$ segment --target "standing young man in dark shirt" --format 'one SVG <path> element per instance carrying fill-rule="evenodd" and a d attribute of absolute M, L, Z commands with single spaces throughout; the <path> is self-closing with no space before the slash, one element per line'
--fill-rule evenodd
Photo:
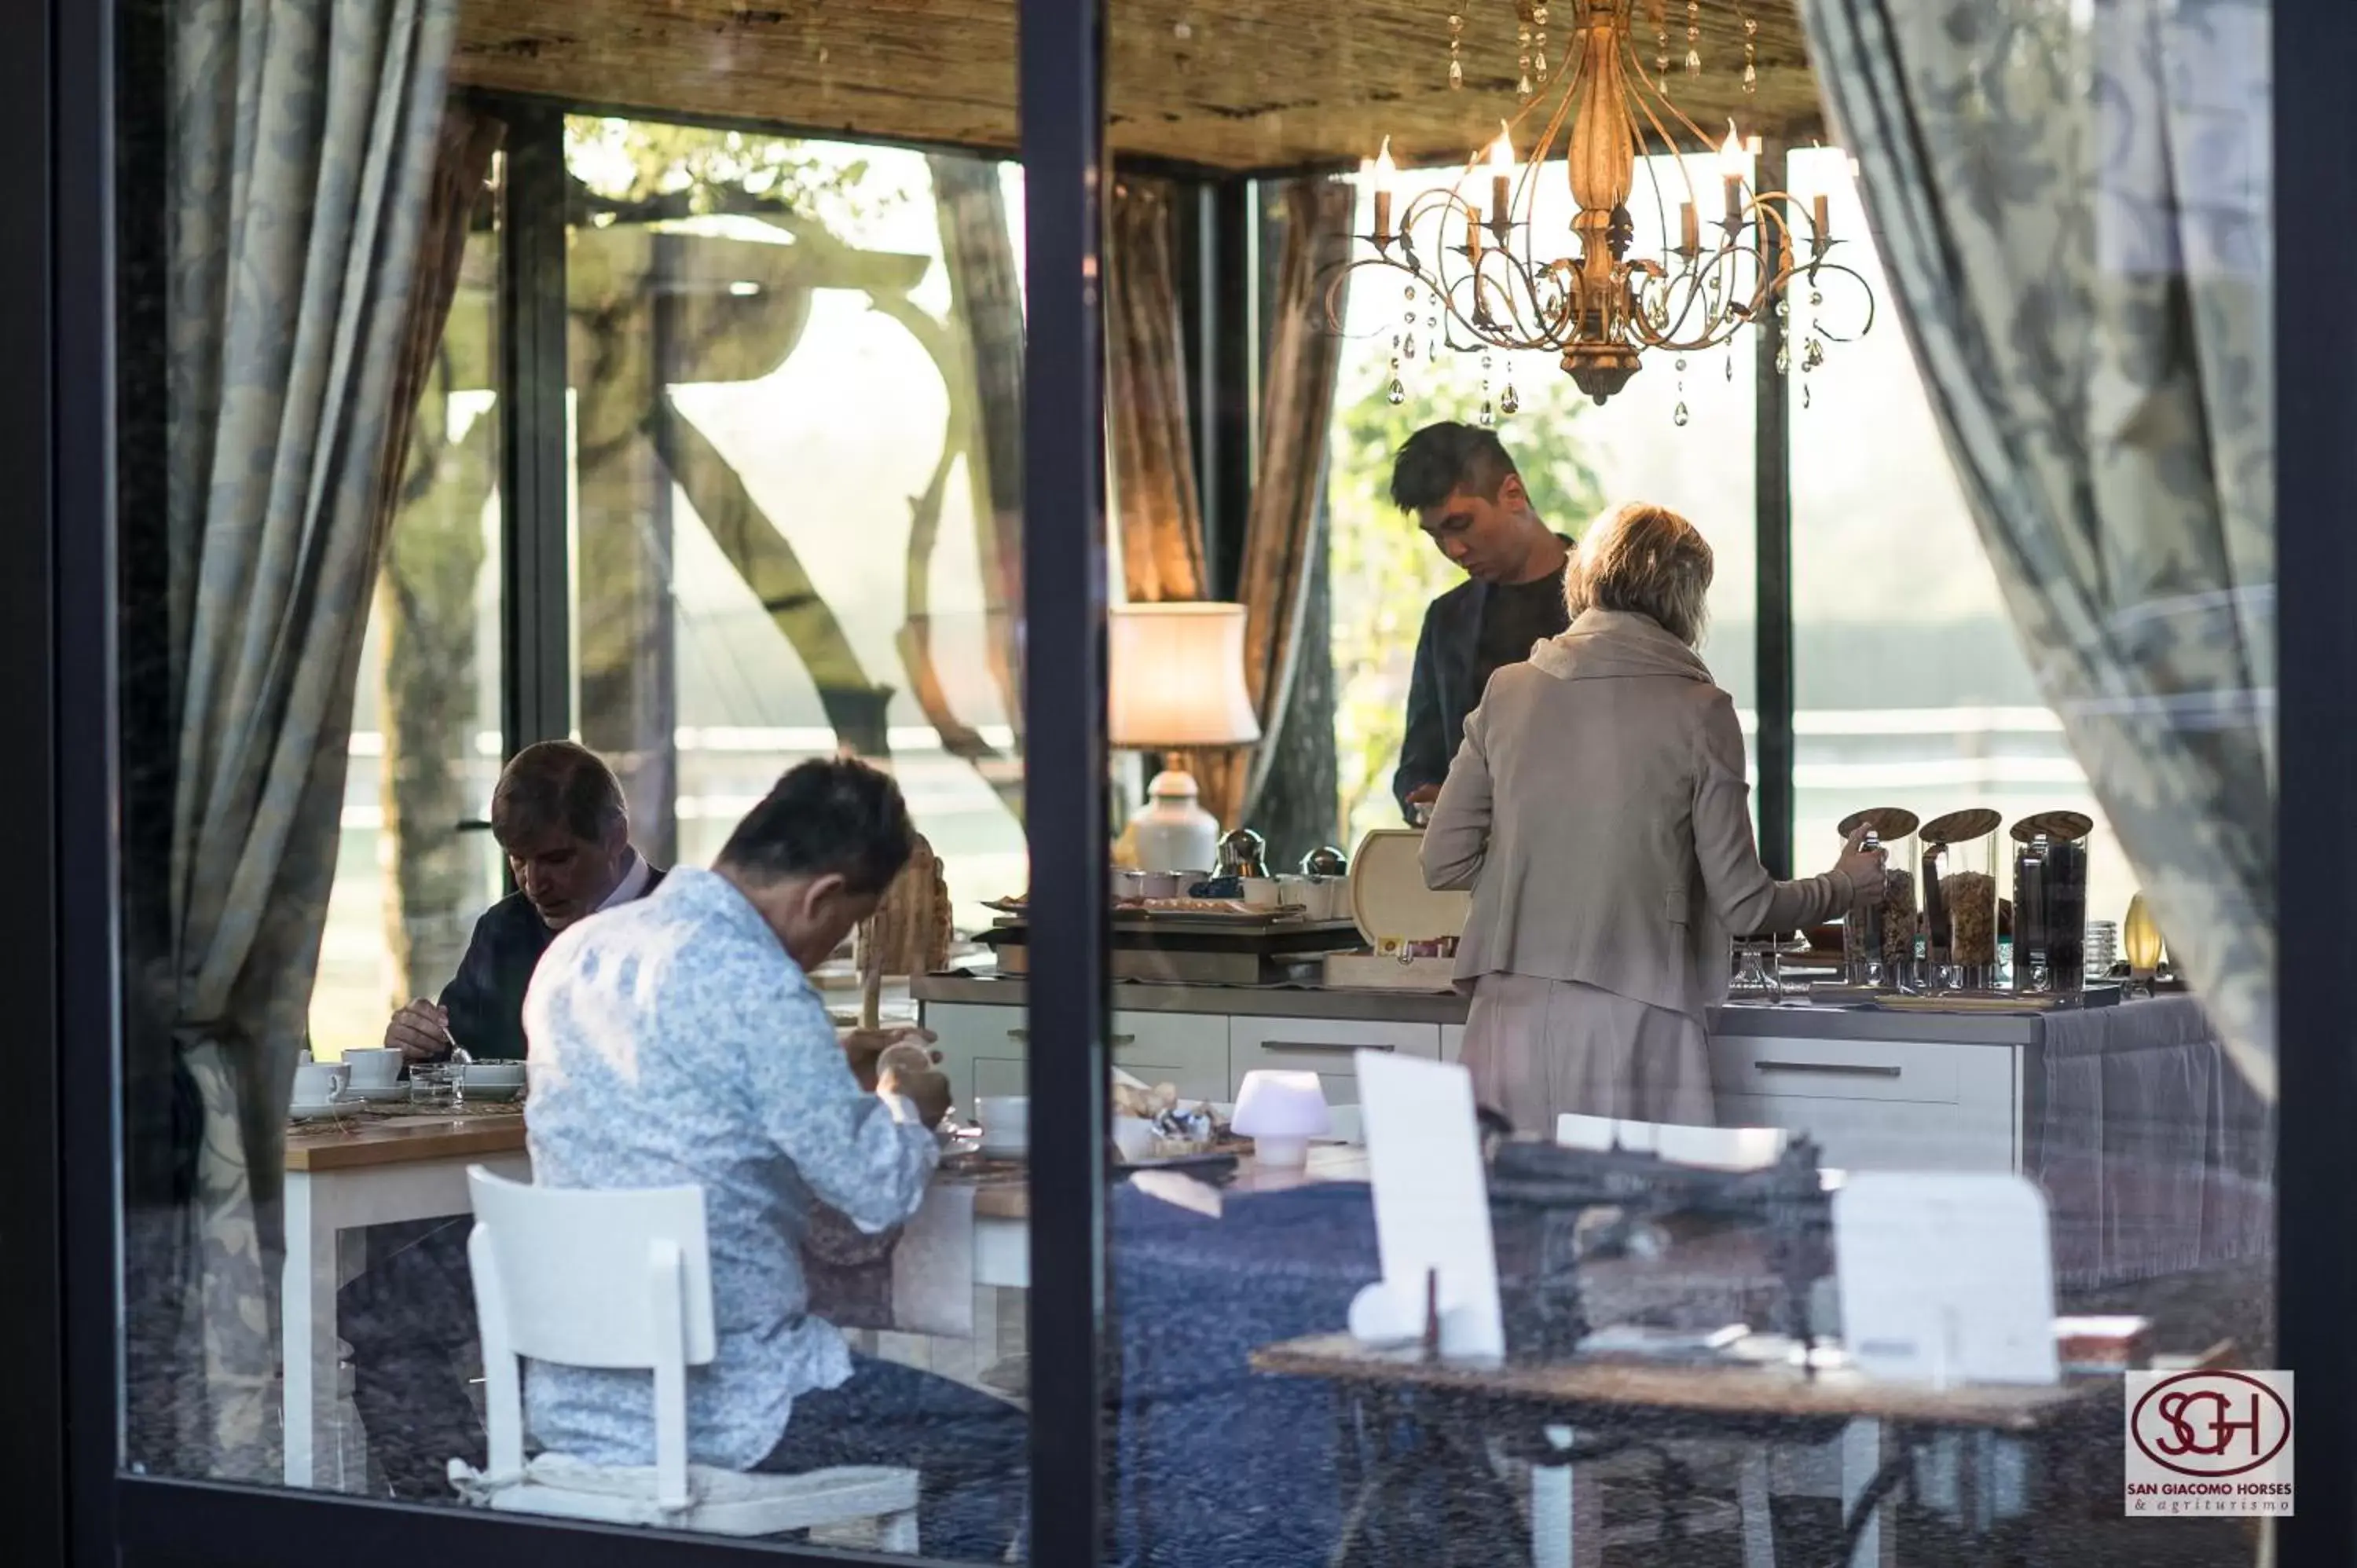
<path fill-rule="evenodd" d="M 1436 799 L 1461 737 L 1465 718 L 1478 706 L 1490 678 L 1501 666 L 1525 660 L 1534 643 L 1564 633 L 1569 625 L 1562 581 L 1571 542 L 1550 530 L 1535 512 L 1514 463 L 1492 430 L 1447 421 L 1418 429 L 1395 456 L 1391 498 L 1470 579 L 1432 601 L 1426 614 L 1413 666 L 1403 746 L 1393 789 L 1405 815 Z"/>

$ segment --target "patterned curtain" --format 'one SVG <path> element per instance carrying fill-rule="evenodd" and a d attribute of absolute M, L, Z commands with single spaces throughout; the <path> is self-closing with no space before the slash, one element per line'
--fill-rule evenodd
<path fill-rule="evenodd" d="M 2040 680 L 2185 970 L 2254 1085 L 2274 1094 L 2276 861 L 2273 330 L 2268 7 L 2251 0 L 1803 0 L 1816 72 L 1862 173 L 1867 203 L 1898 305 L 1986 550 Z"/>
<path fill-rule="evenodd" d="M 1188 371 L 1176 278 L 1173 196 L 1168 181 L 1128 175 L 1116 181 L 1110 209 L 1104 324 L 1109 368 L 1105 396 L 1113 492 L 1128 603 L 1200 599 L 1207 595 L 1201 514 L 1195 478 L 1186 388 Z"/>
<path fill-rule="evenodd" d="M 264 1239 L 279 1196 L 287 1080 L 301 1042 L 337 850 L 355 672 L 406 419 L 454 285 L 453 273 L 490 144 L 483 127 L 444 118 L 457 0 L 191 0 L 174 8 L 169 229 L 167 512 L 172 710 L 178 733 L 171 872 L 173 1035 L 201 1112 L 195 1194 L 180 1240 L 183 1302 L 174 1412 L 185 1470 L 255 1480 L 272 1473 L 273 1287 Z"/>
<path fill-rule="evenodd" d="M 1203 807 L 1229 827 L 1249 820 L 1275 757 L 1297 657 L 1312 564 L 1323 542 L 1326 440 L 1333 408 L 1340 344 L 1327 320 L 1327 267 L 1347 242 L 1353 191 L 1347 182 L 1308 177 L 1284 187 L 1286 222 L 1275 295 L 1263 306 L 1270 324 L 1254 480 L 1246 523 L 1240 580 L 1246 614 L 1244 672 L 1264 737 L 1259 746 L 1193 752 L 1185 761 L 1201 787 Z M 1132 603 L 1194 599 L 1206 596 L 1202 528 L 1185 391 L 1187 372 L 1177 293 L 1170 187 L 1161 181 L 1126 177 L 1115 187 L 1107 261 L 1108 420 L 1126 598 Z"/>

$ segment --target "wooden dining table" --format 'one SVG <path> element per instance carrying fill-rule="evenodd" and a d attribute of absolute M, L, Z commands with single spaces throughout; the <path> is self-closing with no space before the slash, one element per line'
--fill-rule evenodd
<path fill-rule="evenodd" d="M 285 1140 L 286 1250 L 282 1295 L 284 1476 L 288 1486 L 355 1492 L 365 1485 L 332 1438 L 338 1427 L 338 1289 L 357 1269 L 345 1267 L 345 1252 L 361 1240 L 347 1234 L 371 1226 L 463 1215 L 471 1211 L 466 1171 L 476 1164 L 511 1180 L 532 1179 L 522 1111 L 488 1108 L 445 1115 L 394 1114 L 305 1124 L 290 1131 Z M 935 1180 L 974 1187 L 973 1283 L 979 1287 L 1029 1288 L 1028 1189 L 1020 1166 L 996 1162 L 967 1173 L 953 1161 Z M 1226 1190 L 1270 1190 L 1311 1180 L 1364 1179 L 1364 1150 L 1337 1145 L 1313 1148 L 1307 1169 L 1262 1168 L 1247 1158 L 1238 1164 Z"/>
<path fill-rule="evenodd" d="M 346 1232 L 380 1225 L 469 1213 L 467 1170 L 476 1164 L 510 1179 L 530 1179 L 521 1110 L 437 1116 L 401 1115 L 302 1124 L 285 1141 L 285 1258 L 282 1290 L 284 1477 L 289 1486 L 356 1491 L 365 1485 L 328 1437 L 338 1430 L 338 1289 L 350 1273 L 341 1262 Z"/>

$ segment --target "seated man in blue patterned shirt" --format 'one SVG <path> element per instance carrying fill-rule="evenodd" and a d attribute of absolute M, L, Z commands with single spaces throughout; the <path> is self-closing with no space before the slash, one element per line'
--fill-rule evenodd
<path fill-rule="evenodd" d="M 526 1117 L 536 1183 L 563 1187 L 704 1187 L 717 1332 L 716 1359 L 689 1377 L 688 1422 L 692 1462 L 740 1470 L 792 1472 L 844 1464 L 901 1464 L 921 1472 L 920 1530 L 929 1553 L 996 1562 L 1021 1520 L 1026 1430 L 1022 1414 L 985 1393 L 907 1368 L 852 1356 L 835 1327 L 809 1313 L 802 1250 L 815 1202 L 826 1204 L 871 1234 L 907 1219 L 917 1208 L 938 1159 L 938 1144 L 888 1057 L 872 1090 L 861 1088 L 808 973 L 871 911 L 911 853 L 911 825 L 898 789 L 885 774 L 849 758 L 798 766 L 737 826 L 711 871 L 679 868 L 653 894 L 563 932 L 542 961 L 524 1005 L 534 1085 Z M 647 1374 L 533 1363 L 526 1370 L 527 1427 L 541 1447 L 606 1466 L 653 1463 L 652 1408 Z"/>

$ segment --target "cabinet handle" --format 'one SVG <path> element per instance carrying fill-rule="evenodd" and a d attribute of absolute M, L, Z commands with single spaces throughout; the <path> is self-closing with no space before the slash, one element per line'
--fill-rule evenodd
<path fill-rule="evenodd" d="M 1755 1060 L 1754 1069 L 1761 1073 L 1779 1072 L 1824 1076 L 1887 1079 L 1897 1079 L 1902 1076 L 1902 1069 L 1898 1066 Z"/>
<path fill-rule="evenodd" d="M 1339 1054 L 1368 1049 L 1390 1052 L 1396 1048 L 1394 1044 L 1374 1042 L 1296 1042 L 1272 1039 L 1261 1041 L 1259 1047 L 1265 1051 L 1282 1051 L 1318 1054 Z"/>
<path fill-rule="evenodd" d="M 1108 1046 L 1116 1048 L 1135 1045 L 1135 1035 L 1116 1034 L 1108 1036 Z M 1027 1043 L 1029 1038 L 1028 1029 L 1011 1028 L 1006 1031 L 1006 1037 L 1013 1042 Z"/>

